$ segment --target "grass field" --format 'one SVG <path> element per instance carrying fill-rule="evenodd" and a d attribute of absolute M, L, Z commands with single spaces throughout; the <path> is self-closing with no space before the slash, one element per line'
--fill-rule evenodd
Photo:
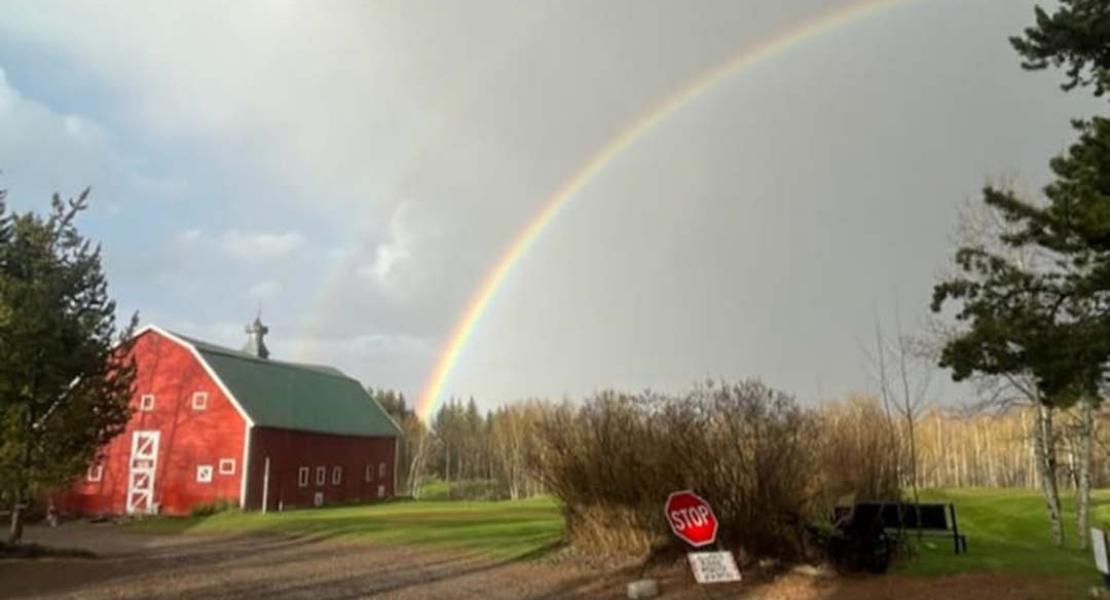
<path fill-rule="evenodd" d="M 1039 492 L 1029 490 L 960 489 L 956 490 L 931 490 L 922 494 L 923 499 L 955 502 L 960 529 L 968 536 L 969 552 L 965 555 L 954 556 L 950 541 L 934 540 L 922 547 L 918 558 L 904 562 L 901 569 L 913 574 L 934 575 L 984 571 L 1010 573 L 1056 575 L 1073 579 L 1080 585 L 1094 585 L 1100 582 L 1090 550 L 1078 550 L 1074 517 L 1074 496 L 1063 497 L 1065 511 L 1063 524 L 1066 541 L 1065 549 L 1051 546 L 1044 502 Z M 1110 490 L 1093 493 L 1091 525 L 1110 526 Z"/>
<path fill-rule="evenodd" d="M 203 517 L 145 519 L 134 523 L 132 527 L 139 530 L 162 533 L 225 533 L 270 532 L 301 535 L 340 536 L 382 543 L 417 544 L 472 550 L 501 558 L 521 557 L 539 552 L 558 543 L 562 536 L 563 524 L 557 505 L 549 498 L 537 498 L 515 502 L 412 501 L 401 501 L 370 505 L 302 510 L 266 514 L 231 511 Z"/>
<path fill-rule="evenodd" d="M 268 514 L 228 512 L 206 517 L 151 519 L 138 522 L 132 526 L 146 531 L 172 533 L 191 532 L 273 532 L 347 537 L 383 543 L 418 544 L 465 549 L 505 558 L 537 554 L 559 542 L 564 528 L 557 504 L 549 498 L 538 498 L 513 502 L 470 502 L 435 500 L 403 501 L 372 505 L 304 510 Z M 969 552 L 965 555 L 954 555 L 949 540 L 927 538 L 918 555 L 901 563 L 896 570 L 910 574 L 930 576 L 970 572 L 988 572 L 1060 576 L 1074 581 L 1077 589 L 1100 582 L 1089 551 L 1077 550 L 1072 497 L 1065 497 L 1065 531 L 1068 547 L 1060 549 L 1051 546 L 1043 503 L 1037 491 L 980 489 L 928 490 L 921 495 L 923 500 L 955 502 L 960 528 L 968 536 Z M 1094 493 L 1092 523 L 1110 525 L 1110 490 Z"/>

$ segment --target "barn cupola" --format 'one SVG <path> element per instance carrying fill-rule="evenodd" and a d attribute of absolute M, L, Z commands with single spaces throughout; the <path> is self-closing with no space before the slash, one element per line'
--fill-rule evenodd
<path fill-rule="evenodd" d="M 269 329 L 260 321 L 260 313 L 253 322 L 246 326 L 245 330 L 248 335 L 248 340 L 242 351 L 263 359 L 267 359 L 270 354 L 264 343 L 264 336 L 268 333 Z"/>

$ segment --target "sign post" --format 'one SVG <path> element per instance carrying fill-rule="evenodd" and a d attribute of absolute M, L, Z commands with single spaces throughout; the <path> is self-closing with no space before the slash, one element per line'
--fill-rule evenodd
<path fill-rule="evenodd" d="M 708 502 L 689 489 L 670 494 L 665 505 L 664 512 L 668 524 L 675 535 L 694 548 L 701 548 L 715 543 L 719 524 Z M 688 552 L 688 558 L 696 581 L 700 584 L 740 581 L 741 576 L 731 552 L 725 551 Z"/>
<path fill-rule="evenodd" d="M 673 533 L 678 537 L 695 548 L 698 548 L 715 543 L 718 527 L 718 522 L 708 502 L 690 490 L 684 490 L 670 494 L 665 505 L 665 515 Z"/>
<path fill-rule="evenodd" d="M 1105 531 L 1100 528 L 1090 528 L 1091 546 L 1094 557 L 1096 567 L 1102 574 L 1105 586 L 1110 590 L 1110 558 L 1108 558 L 1107 541 L 1107 537 Z"/>

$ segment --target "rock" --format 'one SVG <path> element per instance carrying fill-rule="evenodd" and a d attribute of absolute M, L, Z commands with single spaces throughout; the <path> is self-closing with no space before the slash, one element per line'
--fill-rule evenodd
<path fill-rule="evenodd" d="M 627 594 L 628 598 L 633 599 L 650 598 L 655 597 L 659 593 L 657 580 L 652 579 L 643 579 L 628 584 L 627 589 Z"/>
<path fill-rule="evenodd" d="M 760 559 L 757 563 L 758 568 L 765 571 L 775 570 L 780 564 L 778 560 L 773 558 L 763 558 L 765 559 Z"/>
<path fill-rule="evenodd" d="M 792 573 L 808 577 L 829 577 L 832 573 L 828 568 L 820 565 L 801 564 L 794 567 L 791 571 Z"/>

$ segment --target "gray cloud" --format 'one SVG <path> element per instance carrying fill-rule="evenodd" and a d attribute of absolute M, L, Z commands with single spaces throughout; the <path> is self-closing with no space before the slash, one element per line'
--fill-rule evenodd
<path fill-rule="evenodd" d="M 153 318 L 236 345 L 255 301 L 264 298 L 277 354 L 339 364 L 370 383 L 417 391 L 443 341 L 482 276 L 543 202 L 583 161 L 645 109 L 706 68 L 816 12 L 848 3 L 830 1 L 747 5 L 730 2 L 575 2 L 439 4 L 335 3 L 18 4 L 8 8 L 0 33 L 64 56 L 101 84 L 108 99 L 94 119 L 55 112 L 49 121 L 58 136 L 76 136 L 59 160 L 59 170 L 78 181 L 99 167 L 90 157 L 65 154 L 118 135 L 187 156 L 207 169 L 125 177 L 129 189 L 188 203 L 198 217 L 159 220 L 165 208 L 148 208 L 146 225 L 174 246 L 150 261 L 122 257 L 114 263 L 130 284 L 124 290 Z M 493 402 L 525 395 L 578 394 L 609 385 L 679 388 L 704 375 L 758 375 L 805 396 L 838 394 L 867 386 L 858 350 L 877 312 L 887 318 L 897 302 L 909 323 L 919 314 L 934 272 L 945 262 L 955 206 L 990 176 L 1013 171 L 1034 184 L 1044 179 L 1046 159 L 1070 140 L 1067 118 L 1102 109 L 1102 105 L 1057 93 L 1052 76 L 1023 73 L 1005 39 L 1030 21 L 1032 2 L 911 2 L 799 45 L 711 89 L 625 151 L 577 196 L 514 271 L 477 329 L 449 388 Z M 244 177 L 225 186 L 225 171 Z M 240 299 L 213 307 L 212 297 Z"/>

